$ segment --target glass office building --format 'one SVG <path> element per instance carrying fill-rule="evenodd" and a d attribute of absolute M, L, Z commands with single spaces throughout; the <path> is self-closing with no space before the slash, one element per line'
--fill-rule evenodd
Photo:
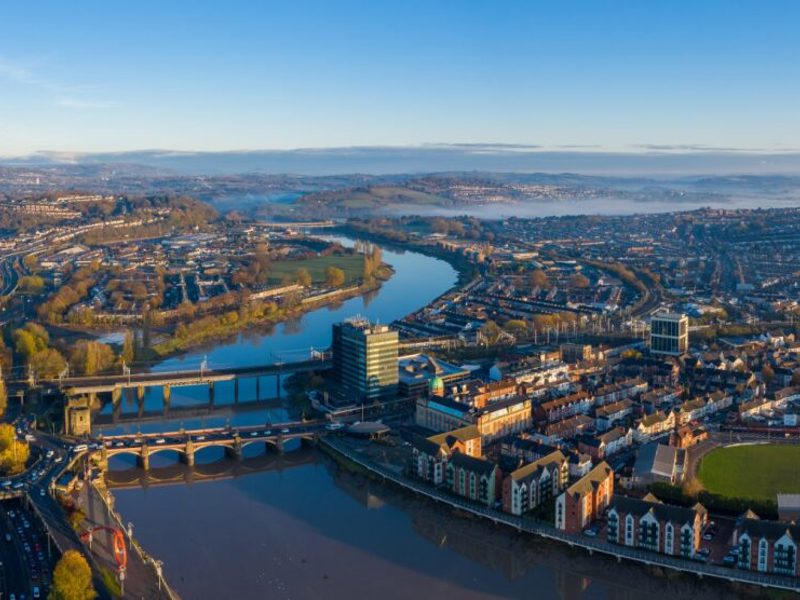
<path fill-rule="evenodd" d="M 396 396 L 398 389 L 398 332 L 384 325 L 372 325 L 367 319 L 354 318 L 333 325 L 332 338 L 333 365 L 335 376 L 348 398 L 358 402 L 368 402 Z"/>
<path fill-rule="evenodd" d="M 683 355 L 688 349 L 688 337 L 689 321 L 687 316 L 683 314 L 667 313 L 652 315 L 650 331 L 650 345 L 651 353 L 675 356 Z"/>

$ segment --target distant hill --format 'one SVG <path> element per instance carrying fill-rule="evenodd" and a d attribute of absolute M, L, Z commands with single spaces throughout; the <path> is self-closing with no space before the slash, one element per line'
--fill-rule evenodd
<path fill-rule="evenodd" d="M 109 153 L 42 152 L 26 157 L 0 159 L 0 165 L 25 166 L 115 164 L 137 164 L 167 170 L 184 175 L 225 175 L 247 173 L 278 174 L 295 174 L 311 176 L 337 175 L 349 173 L 380 175 L 403 173 L 413 174 L 475 171 L 529 173 L 578 173 L 583 175 L 676 177 L 701 175 L 762 174 L 800 175 L 800 152 L 762 153 L 707 149 L 686 151 L 644 148 L 641 152 L 605 152 L 574 149 L 548 150 L 533 146 L 507 146 L 495 144 L 440 144 L 403 147 L 358 147 L 282 150 L 264 150 L 221 152 L 186 152 L 166 150 L 149 150 Z"/>

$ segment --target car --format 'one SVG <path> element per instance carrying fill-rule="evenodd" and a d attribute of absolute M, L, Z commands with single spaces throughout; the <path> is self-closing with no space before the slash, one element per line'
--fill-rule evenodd
<path fill-rule="evenodd" d="M 198 435 L 200 436 L 196 436 L 195 441 L 202 441 L 206 440 L 206 436 L 204 435 Z"/>
<path fill-rule="evenodd" d="M 703 547 L 699 549 L 698 554 L 708 557 L 710 555 L 710 551 L 707 547 Z"/>
<path fill-rule="evenodd" d="M 598 532 L 595 528 L 590 527 L 584 531 L 584 535 L 585 535 L 589 537 L 596 537 Z"/>
<path fill-rule="evenodd" d="M 54 460 L 55 463 L 59 463 L 62 462 L 63 458 L 64 457 L 58 456 L 56 456 Z"/>
<path fill-rule="evenodd" d="M 120 448 L 125 446 L 124 442 L 120 441 L 118 441 L 115 445 L 115 447 Z"/>
<path fill-rule="evenodd" d="M 6 533 L 5 536 L 5 540 L 8 544 L 9 543 L 12 541 L 12 537 L 10 533 Z"/>
<path fill-rule="evenodd" d="M 165 438 L 159 438 L 155 440 L 155 444 L 165 444 L 166 442 Z"/>
<path fill-rule="evenodd" d="M 272 435 L 272 431 L 270 430 L 265 430 L 263 434 L 267 436 Z"/>
<path fill-rule="evenodd" d="M 736 563 L 738 559 L 734 556 L 730 554 L 727 554 L 723 559 L 723 565 L 728 566 L 734 566 Z"/>
<path fill-rule="evenodd" d="M 258 431 L 254 431 L 250 433 L 250 437 L 255 437 L 259 435 L 259 433 Z"/>
<path fill-rule="evenodd" d="M 702 540 L 705 541 L 709 541 L 713 540 L 714 535 L 710 533 L 706 533 L 702 536 Z"/>
<path fill-rule="evenodd" d="M 11 486 L 13 482 L 10 480 L 4 480 L 0 486 L 5 487 L 9 487 Z"/>
<path fill-rule="evenodd" d="M 336 422 L 333 422 L 326 425 L 326 429 L 331 431 L 335 431 L 343 428 L 344 424 Z"/>
<path fill-rule="evenodd" d="M 729 550 L 729 555 L 733 556 L 738 558 L 740 553 L 740 549 L 738 547 L 734 547 Z"/>
<path fill-rule="evenodd" d="M 45 490 L 43 488 L 39 490 L 39 492 L 41 497 L 44 497 L 46 494 Z"/>
<path fill-rule="evenodd" d="M 40 598 L 40 589 L 38 586 L 34 586 L 32 590 L 32 594 L 33 598 L 37 599 Z"/>
<path fill-rule="evenodd" d="M 79 444 L 73 447 L 73 452 L 76 453 L 85 452 L 89 449 L 87 444 Z"/>
<path fill-rule="evenodd" d="M 54 454 L 54 451 L 52 450 L 48 450 L 46 453 L 46 457 L 48 458 L 52 458 Z"/>
<path fill-rule="evenodd" d="M 282 428 L 279 433 L 286 434 L 290 433 L 290 430 L 287 428 Z"/>

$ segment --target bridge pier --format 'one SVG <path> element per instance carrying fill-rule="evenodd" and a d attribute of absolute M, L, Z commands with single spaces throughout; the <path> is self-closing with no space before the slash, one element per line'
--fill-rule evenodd
<path fill-rule="evenodd" d="M 140 453 L 137 458 L 137 462 L 138 466 L 144 470 L 149 470 L 149 447 L 144 443 L 141 448 Z"/>
<path fill-rule="evenodd" d="M 256 401 L 260 400 L 260 377 L 256 375 Z"/>
<path fill-rule="evenodd" d="M 208 384 L 209 394 L 209 406 L 213 406 L 215 402 L 215 385 L 212 381 Z"/>
<path fill-rule="evenodd" d="M 194 444 L 191 438 L 186 442 L 184 451 L 180 457 L 182 462 L 184 462 L 188 466 L 193 467 L 195 464 L 195 455 Z"/>
<path fill-rule="evenodd" d="M 138 385 L 140 386 L 137 386 L 137 397 L 139 401 L 144 400 L 146 388 L 142 385 Z"/>
<path fill-rule="evenodd" d="M 276 397 L 279 401 L 281 398 L 281 376 L 280 371 L 276 376 Z"/>
<path fill-rule="evenodd" d="M 100 457 L 98 460 L 98 466 L 101 471 L 108 471 L 108 452 L 104 443 L 100 453 Z"/>
<path fill-rule="evenodd" d="M 171 387 L 168 383 L 162 386 L 163 401 L 167 404 L 170 400 L 171 396 Z"/>
<path fill-rule="evenodd" d="M 240 435 L 236 434 L 233 441 L 233 446 L 225 446 L 225 454 L 229 457 L 238 460 L 242 460 L 242 447 Z"/>
<path fill-rule="evenodd" d="M 234 381 L 234 403 L 237 404 L 239 403 L 239 378 L 235 378 Z"/>
<path fill-rule="evenodd" d="M 112 391 L 112 404 L 115 406 L 119 405 L 121 401 L 122 395 L 122 388 L 116 387 L 114 387 Z"/>

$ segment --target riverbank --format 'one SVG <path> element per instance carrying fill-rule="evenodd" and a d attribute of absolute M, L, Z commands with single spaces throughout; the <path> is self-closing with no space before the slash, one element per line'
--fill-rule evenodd
<path fill-rule="evenodd" d="M 411 251 L 446 262 L 456 271 L 458 278 L 455 284 L 449 289 L 442 292 L 445 294 L 467 284 L 475 277 L 476 267 L 463 256 L 456 253 L 447 251 L 434 245 L 403 241 L 382 235 L 378 232 L 361 229 L 350 224 L 346 224 L 329 230 L 336 235 L 359 239 L 377 243 L 384 247 L 402 251 Z"/>
<path fill-rule="evenodd" d="M 749 593 L 757 593 L 755 586 L 790 592 L 800 592 L 800 580 L 792 577 L 764 574 L 758 572 L 737 570 L 678 558 L 617 545 L 586 536 L 569 534 L 559 530 L 550 524 L 523 517 L 516 517 L 461 498 L 404 476 L 401 467 L 390 468 L 386 465 L 376 463 L 363 452 L 359 452 L 357 447 L 340 439 L 324 438 L 320 442 L 321 447 L 325 447 L 330 455 L 338 455 L 337 462 L 356 472 L 367 472 L 385 482 L 393 483 L 407 491 L 424 496 L 436 502 L 445 504 L 461 512 L 488 520 L 496 524 L 504 525 L 519 532 L 530 534 L 552 541 L 562 543 L 572 548 L 580 548 L 592 555 L 596 552 L 613 558 L 619 561 L 624 560 L 679 573 L 719 579 L 739 586 L 744 585 Z M 742 593 L 742 589 L 737 589 L 737 593 Z"/>
<path fill-rule="evenodd" d="M 183 325 L 182 332 L 152 346 L 144 359 L 148 362 L 158 362 L 188 352 L 209 343 L 225 341 L 251 328 L 266 328 L 273 327 L 281 323 L 301 318 L 305 314 L 327 306 L 333 306 L 352 298 L 375 292 L 394 274 L 392 266 L 384 264 L 380 272 L 372 281 L 300 299 L 294 306 L 282 308 L 273 303 L 267 303 L 266 313 L 238 311 L 224 313 L 218 316 L 209 315 L 190 323 L 177 325 L 175 332 Z"/>

